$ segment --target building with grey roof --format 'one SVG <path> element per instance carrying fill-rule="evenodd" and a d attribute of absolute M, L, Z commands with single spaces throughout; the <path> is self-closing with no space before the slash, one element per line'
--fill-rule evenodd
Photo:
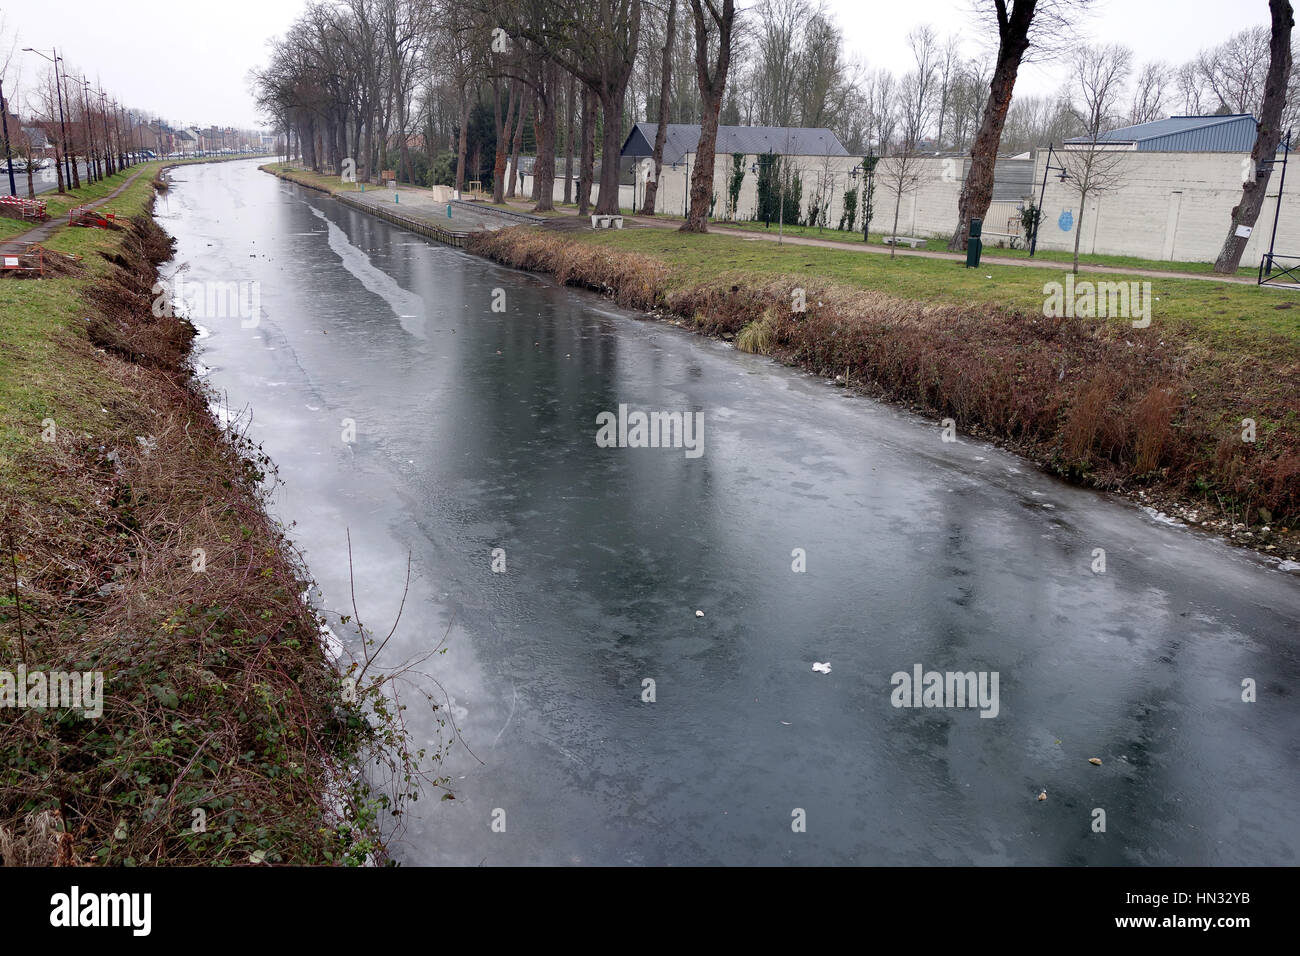
<path fill-rule="evenodd" d="M 847 150 L 830 129 L 754 126 L 718 126 L 716 150 L 718 155 L 738 153 L 748 155 L 772 153 L 789 156 L 848 156 Z M 663 162 L 669 166 L 682 162 L 687 155 L 696 153 L 701 130 L 700 124 L 668 124 L 664 145 Z M 640 122 L 635 125 L 625 141 L 620 155 L 626 157 L 638 158 L 652 156 L 658 128 L 656 123 Z"/>
<path fill-rule="evenodd" d="M 1099 135 L 1097 142 L 1116 148 L 1125 148 L 1140 152 L 1251 152 L 1256 138 L 1257 121 L 1250 113 L 1206 116 L 1176 116 L 1108 131 Z M 1091 141 L 1087 136 L 1065 140 L 1065 148 L 1085 146 Z"/>

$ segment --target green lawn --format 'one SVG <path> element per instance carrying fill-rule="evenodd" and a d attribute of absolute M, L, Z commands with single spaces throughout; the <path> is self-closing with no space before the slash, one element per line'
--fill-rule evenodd
<path fill-rule="evenodd" d="M 688 235 L 669 229 L 575 232 L 571 238 L 653 256 L 672 267 L 671 284 L 677 288 L 726 277 L 734 283 L 765 282 L 779 275 L 791 275 L 814 285 L 820 279 L 881 291 L 903 298 L 959 304 L 989 303 L 1041 314 L 1045 302 L 1044 283 L 1063 282 L 1067 270 L 985 264 L 973 271 L 960 262 L 903 256 L 895 258 L 832 248 L 742 241 L 729 234 Z M 1275 334 L 1285 337 L 1290 346 L 1300 345 L 1300 296 L 1290 290 L 1235 283 L 1214 283 L 1196 279 L 1148 278 L 1117 272 L 1085 275 L 1079 280 L 1151 282 L 1153 325 L 1169 321 L 1186 322 L 1209 340 L 1238 349 L 1248 342 L 1263 348 Z"/>
<path fill-rule="evenodd" d="M 1118 270 L 1127 269 L 1208 274 L 1213 274 L 1213 263 L 1153 260 L 1130 256 L 1081 254 L 1079 260 L 1081 265 L 1108 267 Z M 784 234 L 862 246 L 861 234 L 829 228 L 786 224 L 783 228 Z M 744 222 L 710 222 L 710 228 L 733 231 L 748 231 L 778 234 L 778 223 Z M 1023 248 L 1013 249 L 986 244 L 982 253 L 986 257 L 1029 259 L 1028 249 Z M 1074 259 L 1071 251 L 1038 249 L 1033 259 L 1043 261 L 1070 263 Z M 947 238 L 927 238 L 921 249 L 937 252 L 947 252 Z M 872 232 L 869 237 L 870 245 L 883 245 L 883 233 Z M 1241 267 L 1236 274 L 1244 276 L 1253 276 L 1258 273 L 1255 267 Z M 906 251 L 910 247 L 902 246 L 901 250 Z"/>

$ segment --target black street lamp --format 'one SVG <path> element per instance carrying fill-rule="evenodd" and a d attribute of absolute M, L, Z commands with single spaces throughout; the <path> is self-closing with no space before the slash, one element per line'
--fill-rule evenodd
<path fill-rule="evenodd" d="M 1039 228 L 1043 214 L 1043 205 L 1045 194 L 1045 188 L 1049 171 L 1056 169 L 1059 173 L 1059 181 L 1064 182 L 1069 176 L 1068 170 L 1064 167 L 1051 165 L 1054 148 L 1050 145 L 1041 188 L 1039 202 L 1035 211 L 1033 232 L 1028 255 L 1032 258 L 1035 254 Z"/>
<path fill-rule="evenodd" d="M 23 52 L 34 52 L 48 60 L 54 65 L 54 69 L 60 118 L 60 124 L 63 152 L 63 158 L 66 170 L 65 181 L 67 188 L 72 189 L 72 167 L 68 151 L 68 138 L 63 105 L 62 90 L 59 80 L 59 74 L 58 63 L 63 59 L 57 56 L 57 48 L 52 48 L 51 52 L 52 56 L 46 56 L 43 51 L 33 48 L 23 48 Z"/>

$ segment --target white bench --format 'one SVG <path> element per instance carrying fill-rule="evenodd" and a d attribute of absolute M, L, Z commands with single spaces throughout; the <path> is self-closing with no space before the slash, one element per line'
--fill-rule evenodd
<path fill-rule="evenodd" d="M 893 245 L 905 244 L 914 249 L 925 244 L 926 240 L 922 238 L 901 236 L 886 236 L 881 238 L 883 243 Z"/>
<path fill-rule="evenodd" d="M 620 215 L 591 215 L 592 229 L 605 228 L 611 228 L 623 229 L 623 217 Z"/>

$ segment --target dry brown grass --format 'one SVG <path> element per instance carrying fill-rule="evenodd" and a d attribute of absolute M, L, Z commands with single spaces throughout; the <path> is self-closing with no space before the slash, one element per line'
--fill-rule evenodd
<path fill-rule="evenodd" d="M 288 539 L 264 509 L 268 459 L 238 433 L 219 427 L 184 364 L 193 330 L 183 319 L 152 316 L 149 307 L 156 263 L 170 254 L 170 242 L 147 215 L 134 222 L 106 277 L 88 286 L 89 340 L 101 349 L 95 372 L 132 397 L 117 410 L 117 425 L 93 435 L 62 428 L 53 442 L 34 442 L 22 454 L 13 473 L 26 486 L 0 513 L 0 563 L 19 577 L 19 606 L 9 603 L 0 632 L 2 657 L 32 670 L 102 671 L 104 716 L 90 720 L 64 710 L 3 709 L 0 717 L 0 855 L 16 863 L 76 862 L 186 865 L 264 862 L 328 863 L 368 856 L 380 848 L 369 840 L 370 796 L 363 786 L 342 788 L 343 817 L 326 802 L 340 767 L 374 738 L 371 724 L 355 705 L 342 704 L 340 676 L 322 650 L 319 619 L 303 599 L 307 576 Z"/>

